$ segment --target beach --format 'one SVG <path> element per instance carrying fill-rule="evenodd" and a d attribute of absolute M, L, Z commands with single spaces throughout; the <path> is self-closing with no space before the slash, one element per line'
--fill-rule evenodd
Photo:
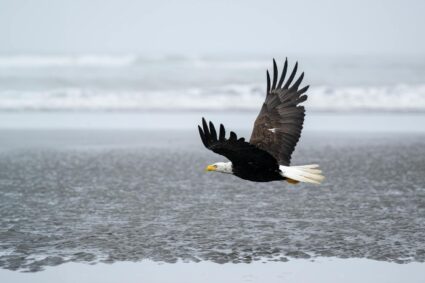
<path fill-rule="evenodd" d="M 28 278 L 16 270 L 52 274 L 63 268 L 87 269 L 80 264 L 100 264 L 88 267 L 105 269 L 124 262 L 134 262 L 133 268 L 163 263 L 162 270 L 172 270 L 174 264 L 188 267 L 195 263 L 209 263 L 207 270 L 215 270 L 215 264 L 237 272 L 239 265 L 251 266 L 261 274 L 261 264 L 285 267 L 288 263 L 315 269 L 317 260 L 330 267 L 329 259 L 360 269 L 375 265 L 386 270 L 412 270 L 420 278 L 424 278 L 423 265 L 425 258 L 425 202 L 424 172 L 425 161 L 424 116 L 420 114 L 354 114 L 310 113 L 302 138 L 293 157 L 293 164 L 319 163 L 327 179 L 321 186 L 275 182 L 263 184 L 248 182 L 232 176 L 204 172 L 205 165 L 225 159 L 204 149 L 196 131 L 196 121 L 203 115 L 225 125 L 242 136 L 249 137 L 249 126 L 256 112 L 158 113 L 79 113 L 69 112 L 49 113 L 27 112 L 22 120 L 12 118 L 17 113 L 2 113 L 0 152 L 1 196 L 0 265 L 11 279 Z M 182 125 L 177 128 L 167 122 Z M 379 262 L 389 263 L 380 267 Z"/>

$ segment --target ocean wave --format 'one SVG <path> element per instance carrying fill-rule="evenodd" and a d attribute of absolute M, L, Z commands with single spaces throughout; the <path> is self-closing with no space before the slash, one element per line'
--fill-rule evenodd
<path fill-rule="evenodd" d="M 259 85 L 227 85 L 219 88 L 190 88 L 183 90 L 166 90 L 116 91 L 112 92 L 101 90 L 70 88 L 55 89 L 43 91 L 16 91 L 10 90 L 0 91 L 0 110 L 6 111 L 33 110 L 118 110 L 122 111 L 133 110 L 258 110 L 264 99 L 264 89 Z M 333 87 L 321 86 L 311 88 L 308 92 L 309 98 L 305 105 L 309 110 L 326 111 L 351 111 L 366 110 L 389 111 L 425 111 L 425 85 L 397 85 L 395 86 L 369 87 Z"/>
<path fill-rule="evenodd" d="M 425 111 L 425 85 L 410 85 L 401 84 L 393 86 L 388 86 L 352 87 L 340 87 L 334 88 L 325 86 L 313 88 L 309 92 L 309 99 L 306 104 L 313 109 L 318 110 L 330 110 L 334 111 L 357 110 L 371 110 L 394 111 Z"/>

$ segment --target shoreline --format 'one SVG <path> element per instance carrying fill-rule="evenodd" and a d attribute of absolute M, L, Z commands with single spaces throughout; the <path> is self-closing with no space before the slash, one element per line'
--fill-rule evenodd
<path fill-rule="evenodd" d="M 42 130 L 49 129 L 61 129 L 65 130 L 78 129 L 103 130 L 103 129 L 118 130 L 196 130 L 196 125 L 200 124 L 201 116 L 218 123 L 223 123 L 228 129 L 241 130 L 251 130 L 259 111 L 248 111 L 244 112 L 232 111 L 215 112 L 211 111 L 204 112 L 200 111 L 180 112 L 55 112 L 4 112 L 0 111 L 0 130 L 19 129 L 23 130 L 38 129 Z M 425 113 L 397 113 L 382 112 L 367 113 L 313 112 L 307 112 L 304 125 L 304 132 L 324 131 L 329 132 L 359 132 L 382 133 L 425 133 Z"/>

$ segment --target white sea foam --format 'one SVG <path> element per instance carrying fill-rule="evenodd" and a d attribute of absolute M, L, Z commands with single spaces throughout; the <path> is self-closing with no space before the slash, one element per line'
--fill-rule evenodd
<path fill-rule="evenodd" d="M 118 110 L 122 111 L 131 110 L 255 110 L 259 108 L 264 99 L 264 91 L 261 86 L 251 85 L 228 85 L 223 87 L 213 88 L 191 88 L 180 90 L 152 90 L 128 91 L 124 90 L 114 91 L 96 90 L 76 88 L 65 88 L 42 91 L 16 91 L 6 90 L 0 91 L 0 110 Z M 369 87 L 313 87 L 308 91 L 309 98 L 305 105 L 309 110 L 328 111 L 357 111 L 366 110 L 389 111 L 425 111 L 425 85 L 395 85 L 397 86 Z"/>
<path fill-rule="evenodd" d="M 262 58 L 235 58 L 231 57 L 219 58 L 192 56 L 168 56 L 146 57 L 135 54 L 119 55 L 0 55 L 0 110 L 167 110 L 258 110 L 264 98 L 264 71 L 271 66 L 271 62 Z M 423 80 L 425 69 L 420 58 L 409 60 L 401 58 L 392 60 L 382 58 L 375 62 L 370 59 L 361 61 L 351 58 L 319 58 L 307 60 L 302 69 L 307 72 L 305 83 L 314 86 L 308 91 L 309 99 L 305 104 L 309 110 L 330 111 L 359 111 L 366 110 L 389 111 L 425 111 L 425 81 Z M 394 78 L 398 80 L 399 84 L 394 84 Z M 294 61 L 289 62 L 293 67 Z"/>
<path fill-rule="evenodd" d="M 394 86 L 368 87 L 341 87 L 337 88 L 323 87 L 312 88 L 309 94 L 309 99 L 306 104 L 311 108 L 315 110 L 328 110 L 335 111 L 358 110 L 372 110 L 395 111 L 425 111 L 425 85 L 407 85 L 401 84 Z"/>

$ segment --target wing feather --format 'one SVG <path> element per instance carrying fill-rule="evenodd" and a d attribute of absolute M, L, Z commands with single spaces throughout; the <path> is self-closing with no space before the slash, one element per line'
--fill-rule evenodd
<path fill-rule="evenodd" d="M 299 94 L 302 94 L 306 92 L 309 88 L 309 85 L 306 86 L 296 92 Z"/>
<path fill-rule="evenodd" d="M 212 139 L 217 140 L 217 135 L 216 130 L 212 122 L 209 122 L 211 137 Z"/>
<path fill-rule="evenodd" d="M 277 89 L 280 89 L 283 83 L 286 76 L 288 64 L 287 59 L 286 57 L 285 61 L 281 76 L 278 84 Z"/>
<path fill-rule="evenodd" d="M 225 140 L 225 136 L 226 132 L 224 127 L 221 123 L 220 125 L 219 141 L 221 142 L 224 142 Z"/>
<path fill-rule="evenodd" d="M 277 80 L 278 76 L 278 72 L 277 65 L 275 59 L 273 59 L 273 80 L 272 89 L 275 89 L 276 87 Z"/>
<path fill-rule="evenodd" d="M 286 82 L 285 79 L 288 68 L 288 63 L 286 58 L 284 65 L 279 81 L 276 86 L 275 82 L 278 76 L 277 66 L 273 59 L 273 84 L 270 89 L 270 76 L 267 70 L 267 93 L 265 101 L 255 122 L 253 131 L 250 139 L 250 143 L 268 152 L 278 160 L 279 164 L 288 166 L 290 164 L 291 156 L 300 137 L 303 126 L 305 114 L 305 108 L 299 104 L 307 100 L 307 95 L 303 94 L 308 91 L 309 85 L 299 89 L 305 74 L 303 73 L 292 83 L 295 79 L 298 68 L 298 61 L 295 65 Z"/>
<path fill-rule="evenodd" d="M 289 90 L 289 92 L 293 92 L 295 90 L 296 92 L 298 88 L 302 81 L 304 77 L 304 71 L 297 80 L 291 87 Z"/>
<path fill-rule="evenodd" d="M 268 71 L 266 72 L 267 80 L 267 92 L 270 92 L 270 76 Z"/>
<path fill-rule="evenodd" d="M 237 140 L 237 136 L 232 130 L 230 133 L 230 140 L 232 141 L 236 141 Z"/>
<path fill-rule="evenodd" d="M 225 128 L 221 123 L 220 127 L 219 136 L 217 139 L 217 134 L 214 126 L 212 122 L 209 122 L 209 128 L 206 119 L 202 118 L 202 127 L 198 126 L 199 133 L 203 144 L 206 148 L 226 157 L 232 162 L 234 166 L 249 166 L 259 168 L 274 168 L 278 169 L 278 164 L 276 159 L 266 151 L 261 149 L 254 145 L 246 142 L 244 138 L 237 138 L 237 136 L 232 130 L 228 139 L 225 138 Z"/>
<path fill-rule="evenodd" d="M 292 72 L 289 78 L 288 79 L 288 80 L 284 86 L 283 89 L 288 89 L 294 78 L 296 74 L 298 67 L 298 63 L 297 61 Z"/>

